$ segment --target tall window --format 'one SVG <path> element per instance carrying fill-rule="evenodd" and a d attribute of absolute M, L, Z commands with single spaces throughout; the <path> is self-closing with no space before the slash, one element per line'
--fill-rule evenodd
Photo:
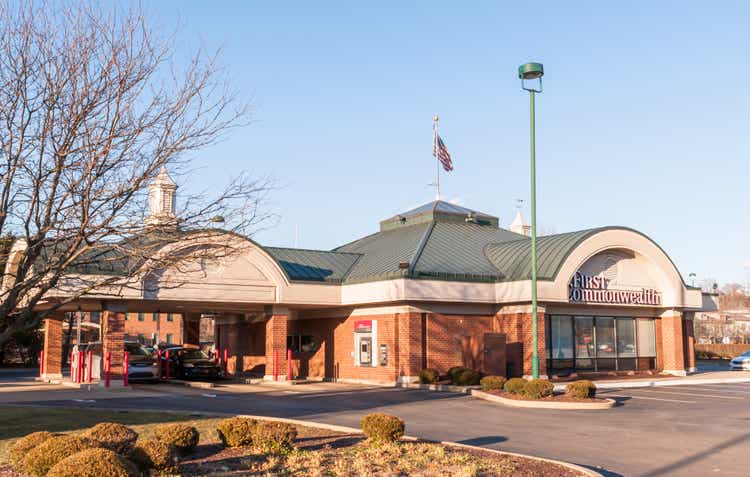
<path fill-rule="evenodd" d="M 174 320 L 173 313 L 168 313 L 167 316 L 167 320 L 168 322 L 172 322 Z"/>
<path fill-rule="evenodd" d="M 168 344 L 172 344 L 173 342 L 173 335 L 171 333 L 167 333 L 169 334 L 166 334 L 166 343 Z"/>
<path fill-rule="evenodd" d="M 152 321 L 157 322 L 159 318 L 159 313 L 154 312 L 153 314 L 152 312 Z"/>
<path fill-rule="evenodd" d="M 145 317 L 143 312 L 139 312 L 138 315 L 138 321 L 142 322 L 143 320 L 144 322 Z"/>
<path fill-rule="evenodd" d="M 573 325 L 571 316 L 557 315 L 551 316 L 551 329 L 552 347 L 551 351 L 552 367 L 556 369 L 564 369 L 573 367 L 574 350 Z"/>

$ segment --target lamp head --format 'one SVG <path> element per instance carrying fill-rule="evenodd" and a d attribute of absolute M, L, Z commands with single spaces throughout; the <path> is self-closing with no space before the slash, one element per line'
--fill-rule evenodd
<path fill-rule="evenodd" d="M 540 79 L 544 74 L 543 64 L 539 63 L 530 62 L 522 65 L 518 67 L 518 73 L 519 79 L 526 80 Z"/>

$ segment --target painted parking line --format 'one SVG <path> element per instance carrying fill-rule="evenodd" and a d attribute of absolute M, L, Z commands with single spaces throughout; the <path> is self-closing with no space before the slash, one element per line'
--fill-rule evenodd
<path fill-rule="evenodd" d="M 711 386 L 703 385 L 692 387 L 687 390 L 705 390 L 711 392 L 715 392 L 719 391 L 723 392 L 739 394 L 750 394 L 750 388 L 740 389 L 733 387 L 728 386 L 724 387 L 717 385 Z"/>
<path fill-rule="evenodd" d="M 639 388 L 637 392 L 643 392 L 663 394 L 682 396 L 689 396 L 709 398 L 723 399 L 738 400 L 743 400 L 746 398 L 734 396 L 727 396 L 711 394 L 703 394 L 684 392 L 676 392 L 648 389 Z"/>
<path fill-rule="evenodd" d="M 692 401 L 673 399 L 660 398 L 640 396 L 626 395 L 620 395 L 610 394 L 606 397 L 615 398 L 642 399 L 647 400 L 659 401 L 680 403 L 693 404 L 697 403 L 696 401 Z"/>

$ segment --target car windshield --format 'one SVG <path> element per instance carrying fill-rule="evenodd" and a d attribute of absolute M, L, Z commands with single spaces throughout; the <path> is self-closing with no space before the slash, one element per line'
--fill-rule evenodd
<path fill-rule="evenodd" d="M 747 351 L 740 356 L 744 357 L 750 357 L 750 350 Z"/>
<path fill-rule="evenodd" d="M 126 344 L 126 350 L 130 356 L 149 356 L 152 354 L 144 347 L 139 345 L 133 344 Z"/>
<path fill-rule="evenodd" d="M 201 350 L 197 349 L 186 349 L 182 351 L 182 358 L 190 360 L 201 359 L 209 359 L 208 355 Z"/>

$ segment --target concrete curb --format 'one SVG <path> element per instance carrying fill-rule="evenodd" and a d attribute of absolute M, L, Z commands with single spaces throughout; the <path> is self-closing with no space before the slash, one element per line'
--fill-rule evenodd
<path fill-rule="evenodd" d="M 164 384 L 168 384 L 181 385 L 192 388 L 206 389 L 210 389 L 216 387 L 213 382 L 189 381 L 177 379 L 170 379 L 167 381 L 163 381 Z"/>
<path fill-rule="evenodd" d="M 513 407 L 526 408 L 566 410 L 602 410 L 614 408 L 617 402 L 613 399 L 605 398 L 603 402 L 596 402 L 592 403 L 586 402 L 565 402 L 545 401 L 519 400 L 509 399 L 496 395 L 477 390 L 473 390 L 471 394 L 477 398 Z"/>
<path fill-rule="evenodd" d="M 631 388 L 654 387 L 662 387 L 686 385 L 696 385 L 750 383 L 750 377 L 738 377 L 736 378 L 681 378 L 662 380 L 632 381 L 614 381 L 610 382 L 604 381 L 594 382 L 597 389 L 618 389 Z M 565 391 L 565 386 L 570 383 L 557 383 L 555 386 L 555 391 Z"/>

